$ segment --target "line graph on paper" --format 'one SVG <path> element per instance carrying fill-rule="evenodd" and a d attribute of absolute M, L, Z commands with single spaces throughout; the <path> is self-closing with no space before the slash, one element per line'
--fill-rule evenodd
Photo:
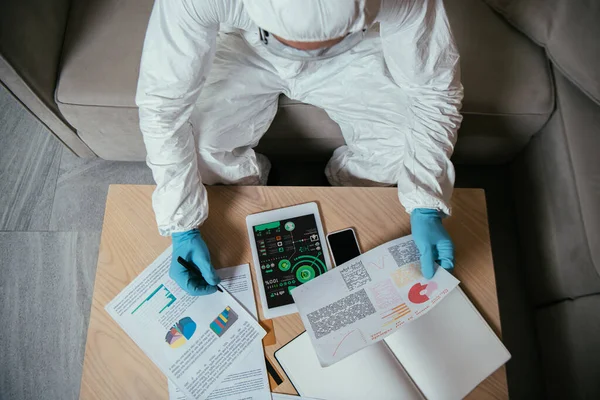
<path fill-rule="evenodd" d="M 342 350 L 347 347 L 351 347 L 349 348 L 352 349 L 360 348 L 367 344 L 367 343 L 362 333 L 359 329 L 353 329 L 345 334 L 336 346 L 332 356 L 335 357 L 338 351 Z M 359 345 L 355 344 L 356 342 L 360 343 Z"/>
<path fill-rule="evenodd" d="M 369 261 L 368 266 L 370 268 L 378 268 L 376 269 L 381 270 L 385 269 L 386 266 L 385 261 L 388 256 L 384 254 L 380 257 L 379 257 L 374 261 Z"/>

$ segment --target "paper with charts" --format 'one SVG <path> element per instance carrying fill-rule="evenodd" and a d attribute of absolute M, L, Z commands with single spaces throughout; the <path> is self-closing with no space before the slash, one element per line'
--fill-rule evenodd
<path fill-rule="evenodd" d="M 258 340 L 252 344 L 252 350 L 244 359 L 239 361 L 229 370 L 227 375 L 217 387 L 208 395 L 207 399 L 232 400 L 272 400 L 267 373 L 262 341 Z M 249 265 L 243 265 L 218 269 L 217 272 L 221 279 L 221 286 L 227 291 L 257 319 L 257 311 Z M 169 400 L 185 400 L 189 399 L 172 381 L 168 379 Z M 220 326 L 226 327 L 228 323 L 232 326 L 233 314 L 229 314 L 215 323 L 217 332 L 222 331 Z"/>
<path fill-rule="evenodd" d="M 408 236 L 385 243 L 358 257 L 339 266 L 293 290 L 292 294 L 306 329 L 314 346 L 321 365 L 328 366 L 371 344 L 379 341 L 388 336 L 405 324 L 425 314 L 453 289 L 458 285 L 459 281 L 441 267 L 430 281 L 425 279 L 420 272 L 419 253 L 411 237 Z"/>
<path fill-rule="evenodd" d="M 104 308 L 120 326 L 173 383 L 178 386 L 187 398 L 192 399 L 206 398 L 228 375 L 232 368 L 247 356 L 266 333 L 252 316 L 227 290 L 206 296 L 188 296 L 169 276 L 169 269 L 171 258 L 171 247 L 162 254 Z"/>

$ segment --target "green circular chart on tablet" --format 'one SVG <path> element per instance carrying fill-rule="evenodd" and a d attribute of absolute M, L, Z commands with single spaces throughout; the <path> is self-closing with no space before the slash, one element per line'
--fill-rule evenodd
<path fill-rule="evenodd" d="M 296 276 L 299 282 L 304 283 L 312 279 L 316 276 L 316 272 L 315 271 L 312 267 L 307 265 L 303 265 L 298 268 L 296 272 Z"/>
<path fill-rule="evenodd" d="M 282 271 L 287 271 L 291 268 L 291 264 L 289 260 L 285 259 L 281 259 L 278 264 L 278 268 Z"/>

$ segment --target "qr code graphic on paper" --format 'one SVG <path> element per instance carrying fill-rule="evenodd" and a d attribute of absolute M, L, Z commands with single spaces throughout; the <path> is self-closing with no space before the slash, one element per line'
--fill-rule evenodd
<path fill-rule="evenodd" d="M 359 261 L 344 267 L 340 271 L 341 275 L 344 280 L 349 291 L 359 288 L 371 281 L 371 278 L 363 264 L 362 261 Z"/>
<path fill-rule="evenodd" d="M 392 256 L 399 267 L 409 263 L 419 262 L 420 254 L 413 240 L 410 241 L 392 246 L 388 248 L 388 250 Z"/>
<path fill-rule="evenodd" d="M 373 314 L 377 311 L 369 298 L 364 289 L 362 289 L 335 302 L 310 313 L 307 316 L 316 338 L 318 339 Z"/>

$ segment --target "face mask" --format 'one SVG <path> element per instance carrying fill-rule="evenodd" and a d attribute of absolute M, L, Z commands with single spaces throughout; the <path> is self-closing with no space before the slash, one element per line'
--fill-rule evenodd
<path fill-rule="evenodd" d="M 309 61 L 327 59 L 341 54 L 356 46 L 366 35 L 367 29 L 349 34 L 341 41 L 333 46 L 312 50 L 300 50 L 287 45 L 277 40 L 275 36 L 264 30 L 259 27 L 259 34 L 261 42 L 266 49 L 274 55 L 292 60 L 301 61 Z"/>

